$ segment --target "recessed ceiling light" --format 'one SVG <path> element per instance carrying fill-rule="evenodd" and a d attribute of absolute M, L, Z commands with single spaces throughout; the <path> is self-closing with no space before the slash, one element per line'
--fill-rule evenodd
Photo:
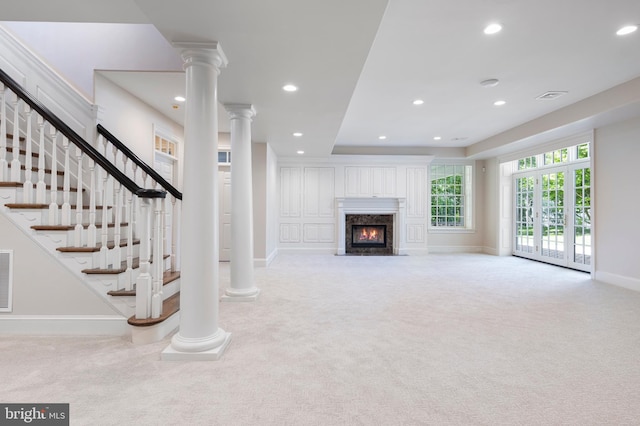
<path fill-rule="evenodd" d="M 294 132 L 293 135 L 295 137 L 299 137 L 303 136 L 303 133 L 299 132 Z"/>
<path fill-rule="evenodd" d="M 180 102 L 185 102 L 186 99 L 184 97 L 180 96 L 176 96 L 174 99 L 175 101 Z"/>
<path fill-rule="evenodd" d="M 413 101 L 413 105 L 420 105 L 424 104 L 424 101 L 421 99 L 417 99 Z"/>
<path fill-rule="evenodd" d="M 620 36 L 629 34 L 635 32 L 638 28 L 638 26 L 636 25 L 629 25 L 621 28 L 615 33 Z"/>
<path fill-rule="evenodd" d="M 442 137 L 440 136 L 435 136 L 433 139 L 437 141 L 442 139 Z"/>
<path fill-rule="evenodd" d="M 385 140 L 387 137 L 383 135 L 382 135 L 377 138 L 380 140 Z"/>
<path fill-rule="evenodd" d="M 298 149 L 297 154 L 301 155 L 305 153 L 303 152 L 305 151 L 299 150 Z"/>
<path fill-rule="evenodd" d="M 282 89 L 288 92 L 294 92 L 298 90 L 298 87 L 292 84 L 288 84 L 284 86 L 283 85 Z"/>
<path fill-rule="evenodd" d="M 502 26 L 500 24 L 496 23 L 493 23 L 484 28 L 484 33 L 489 35 L 491 34 L 494 34 L 499 32 L 502 30 Z"/>
<path fill-rule="evenodd" d="M 502 106 L 506 104 L 506 101 L 502 100 L 497 100 L 499 101 L 495 101 L 494 104 L 496 106 Z"/>

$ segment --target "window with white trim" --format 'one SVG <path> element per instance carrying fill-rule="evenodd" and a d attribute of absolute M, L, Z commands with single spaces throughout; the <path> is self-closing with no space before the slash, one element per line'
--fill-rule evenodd
<path fill-rule="evenodd" d="M 435 229 L 452 229 L 469 230 L 473 228 L 472 217 L 472 182 L 473 166 L 463 164 L 431 164 L 430 171 L 430 198 L 431 215 L 430 228 Z"/>

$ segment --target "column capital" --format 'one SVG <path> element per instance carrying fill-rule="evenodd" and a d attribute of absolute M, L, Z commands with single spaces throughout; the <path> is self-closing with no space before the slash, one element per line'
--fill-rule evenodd
<path fill-rule="evenodd" d="M 257 114 L 252 104 L 230 103 L 225 103 L 224 106 L 227 111 L 232 119 L 244 118 L 251 119 Z"/>
<path fill-rule="evenodd" d="M 211 66 L 218 70 L 227 66 L 228 62 L 227 58 L 218 42 L 173 42 L 172 46 L 180 50 L 184 63 L 184 68 L 195 64 Z"/>

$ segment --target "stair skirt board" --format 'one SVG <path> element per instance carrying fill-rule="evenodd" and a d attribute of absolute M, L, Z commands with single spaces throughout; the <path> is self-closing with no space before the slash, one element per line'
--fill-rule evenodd
<path fill-rule="evenodd" d="M 115 315 L 98 316 L 80 315 L 0 315 L 0 335 L 36 335 L 95 336 L 129 336 L 131 327 L 127 323 L 127 318 Z"/>

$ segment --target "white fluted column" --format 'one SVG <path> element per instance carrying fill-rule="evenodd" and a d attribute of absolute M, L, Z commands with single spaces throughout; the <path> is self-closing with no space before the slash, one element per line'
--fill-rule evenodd
<path fill-rule="evenodd" d="M 252 170 L 251 139 L 251 122 L 255 114 L 254 108 L 248 104 L 225 104 L 226 109 L 230 115 L 231 123 L 231 151 L 232 155 L 231 170 L 231 242 L 230 287 L 226 289 L 222 301 L 255 301 L 261 291 L 255 286 L 254 275 L 253 215 Z"/>
<path fill-rule="evenodd" d="M 181 49 L 186 75 L 186 96 L 183 187 L 181 226 L 181 255 L 180 328 L 162 354 L 163 360 L 216 360 L 221 356 L 230 341 L 231 335 L 218 327 L 219 299 L 218 203 L 217 162 L 218 128 L 217 117 L 217 79 L 221 68 L 226 66 L 227 60 L 218 43 L 174 43 L 174 47 Z"/>

